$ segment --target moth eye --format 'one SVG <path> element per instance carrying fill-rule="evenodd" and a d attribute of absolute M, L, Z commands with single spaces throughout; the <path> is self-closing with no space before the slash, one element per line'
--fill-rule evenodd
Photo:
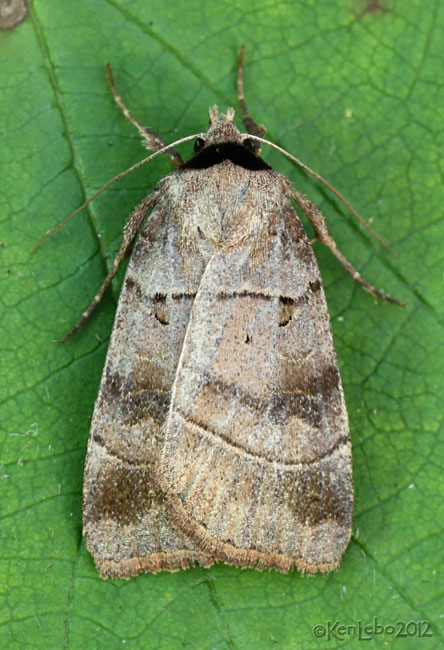
<path fill-rule="evenodd" d="M 251 140 L 247 138 L 243 140 L 243 144 L 245 147 L 246 148 L 254 153 L 255 153 L 256 149 L 256 143 Z"/>
<path fill-rule="evenodd" d="M 205 141 L 201 138 L 198 138 L 195 143 L 194 146 L 194 152 L 197 153 L 203 149 L 205 145 Z"/>

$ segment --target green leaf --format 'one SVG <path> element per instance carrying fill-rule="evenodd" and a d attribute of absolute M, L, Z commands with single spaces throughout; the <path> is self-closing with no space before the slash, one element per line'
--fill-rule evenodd
<path fill-rule="evenodd" d="M 443 398 L 444 378 L 443 313 L 443 139 L 444 97 L 443 3 L 393 0 L 308 0 L 303 3 L 258 3 L 248 0 L 219 3 L 206 1 L 78 0 L 74 3 L 33 0 L 27 20 L 12 31 L 0 33 L 1 288 L 1 455 L 0 646 L 7 648 L 183 648 L 339 648 L 357 638 L 353 631 L 317 637 L 313 627 L 337 621 L 344 626 L 362 624 L 394 625 L 394 630 L 369 632 L 371 647 L 434 648 L 443 647 Z M 407 303 L 406 309 L 374 302 L 319 243 L 315 247 L 325 284 L 351 423 L 356 497 L 354 535 L 338 573 L 311 578 L 218 566 L 209 570 L 195 569 L 174 574 L 143 575 L 129 581 L 100 580 L 81 535 L 81 486 L 88 431 L 118 294 L 118 281 L 84 328 L 64 346 L 57 342 L 73 325 L 96 292 L 115 253 L 127 214 L 169 169 L 168 160 L 158 160 L 118 183 L 31 255 L 31 246 L 110 178 L 145 156 L 138 135 L 115 106 L 106 83 L 105 62 L 111 62 L 120 93 L 135 115 L 171 141 L 206 128 L 209 105 L 237 106 L 235 79 L 237 54 L 242 43 L 246 44 L 245 90 L 251 113 L 268 128 L 269 139 L 286 148 L 333 183 L 399 253 L 397 260 L 384 250 L 323 187 L 270 149 L 264 157 L 321 207 L 339 246 L 369 281 Z M 430 629 L 411 623 L 405 638 L 399 621 L 430 621 Z"/>

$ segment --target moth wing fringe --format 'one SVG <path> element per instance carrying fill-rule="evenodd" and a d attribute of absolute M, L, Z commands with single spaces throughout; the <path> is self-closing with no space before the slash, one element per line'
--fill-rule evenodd
<path fill-rule="evenodd" d="M 95 556 L 94 551 L 87 542 L 87 547 L 91 554 L 93 555 L 97 570 L 102 578 L 114 578 L 129 579 L 136 576 L 141 573 L 151 573 L 155 574 L 164 571 L 174 573 L 183 569 L 185 570 L 196 566 L 197 564 L 204 568 L 210 568 L 216 561 L 214 557 L 209 556 L 195 552 L 189 553 L 179 551 L 173 552 L 161 552 L 139 557 L 135 557 L 118 562 L 113 560 L 103 560 Z"/>
<path fill-rule="evenodd" d="M 251 568 L 259 571 L 274 570 L 285 574 L 296 568 L 303 575 L 313 575 L 319 572 L 324 573 L 339 570 L 340 560 L 329 563 L 310 564 L 301 558 L 287 556 L 282 554 L 262 552 L 252 549 L 242 549 L 228 543 L 223 542 L 208 534 L 204 526 L 197 526 L 185 512 L 178 498 L 171 497 L 166 500 L 165 506 L 169 513 L 174 524 L 204 552 L 212 553 L 215 558 L 215 562 L 222 561 L 226 564 L 247 568 Z"/>

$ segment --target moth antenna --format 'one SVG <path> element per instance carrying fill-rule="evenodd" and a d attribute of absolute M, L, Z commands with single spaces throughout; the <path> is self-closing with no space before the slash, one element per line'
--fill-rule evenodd
<path fill-rule="evenodd" d="M 371 234 L 377 238 L 383 246 L 387 248 L 395 257 L 399 257 L 398 253 L 375 231 L 372 227 L 349 203 L 329 182 L 301 161 L 285 150 L 277 145 L 269 141 L 257 136 L 249 134 L 240 134 L 246 138 L 252 139 L 272 147 L 284 155 L 306 171 L 322 183 L 340 200 Z"/>
<path fill-rule="evenodd" d="M 204 137 L 205 133 L 197 133 L 180 139 L 158 150 L 152 154 L 119 174 L 108 182 L 71 214 L 55 227 L 50 230 L 31 248 L 31 252 L 34 252 L 40 245 L 61 228 L 64 226 L 73 218 L 87 206 L 98 196 L 108 188 L 119 180 L 150 161 L 159 155 L 167 152 L 173 147 L 190 140 Z"/>

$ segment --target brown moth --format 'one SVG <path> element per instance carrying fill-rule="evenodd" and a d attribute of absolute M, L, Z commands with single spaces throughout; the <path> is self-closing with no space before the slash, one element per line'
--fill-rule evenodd
<path fill-rule="evenodd" d="M 241 50 L 238 75 L 239 98 L 247 133 L 241 134 L 234 124 L 234 109 L 220 115 L 216 106 L 210 109 L 210 128 L 196 140 L 194 156 L 185 163 L 163 140 L 133 117 L 115 90 L 109 69 L 110 84 L 116 101 L 144 138 L 146 148 L 169 154 L 177 169 L 161 180 L 155 190 L 137 206 L 126 223 L 123 241 L 115 262 L 99 293 L 65 341 L 91 313 L 123 260 L 128 254 L 139 230 L 123 284 L 93 418 L 86 462 L 83 497 L 83 530 L 100 575 L 127 578 L 141 572 L 174 571 L 198 563 L 205 567 L 219 561 L 234 565 L 287 572 L 296 566 L 303 574 L 336 570 L 351 536 L 353 504 L 352 463 L 348 419 L 322 282 L 311 245 L 292 205 L 292 200 L 309 216 L 318 240 L 328 245 L 350 273 L 372 294 L 396 303 L 366 282 L 338 250 L 317 207 L 259 157 L 264 130 L 248 114 L 243 95 Z"/>

